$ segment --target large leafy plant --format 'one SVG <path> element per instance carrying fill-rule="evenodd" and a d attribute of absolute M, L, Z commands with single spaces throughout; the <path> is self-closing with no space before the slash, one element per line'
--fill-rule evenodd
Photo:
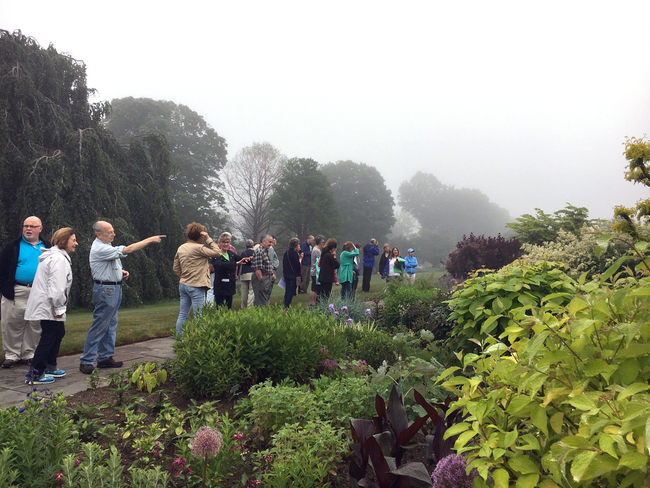
<path fill-rule="evenodd" d="M 477 469 L 482 479 L 474 485 L 502 487 L 611 487 L 644 486 L 649 474 L 650 428 L 650 277 L 637 276 L 631 268 L 624 274 L 617 274 L 625 256 L 604 273 L 598 282 L 586 282 L 584 274 L 576 284 L 572 295 L 566 279 L 558 279 L 553 289 L 537 303 L 512 299 L 507 311 L 496 313 L 508 317 L 500 337 L 489 336 L 481 341 L 481 352 L 460 355 L 467 376 L 452 376 L 443 385 L 460 397 L 451 407 L 469 415 L 465 421 L 447 430 L 446 436 L 458 435 L 454 448 L 468 456 L 469 467 Z M 527 274 L 527 282 L 544 283 L 552 270 L 540 267 L 538 276 Z M 501 288 L 508 271 L 491 281 Z M 449 368 L 440 377 L 447 377 L 459 368 Z M 644 250 L 648 243 L 638 243 L 636 251 Z M 519 286 L 522 281 L 516 280 L 510 286 Z"/>
<path fill-rule="evenodd" d="M 576 282 L 564 272 L 559 265 L 547 262 L 536 264 L 516 262 L 498 272 L 482 272 L 464 282 L 463 286 L 452 295 L 449 305 L 452 309 L 449 319 L 457 321 L 457 327 L 453 334 L 465 340 L 482 340 L 491 335 L 497 337 L 509 326 L 514 324 L 512 311 L 524 307 L 524 311 L 538 306 L 544 301 L 551 302 L 559 306 L 567 304 L 575 292 Z"/>

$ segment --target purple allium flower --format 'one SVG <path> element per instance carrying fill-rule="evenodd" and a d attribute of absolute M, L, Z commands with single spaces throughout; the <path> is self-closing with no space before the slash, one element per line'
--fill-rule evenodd
<path fill-rule="evenodd" d="M 353 321 L 353 319 L 352 318 L 348 318 L 347 321 L 347 325 L 352 325 Z"/>
<path fill-rule="evenodd" d="M 348 308 L 347 306 L 343 306 L 341 309 L 341 313 L 346 314 L 348 312 Z"/>
<path fill-rule="evenodd" d="M 205 426 L 203 426 L 195 433 L 190 445 L 191 450 L 197 457 L 206 459 L 210 457 L 214 457 L 219 451 L 222 446 L 222 434 L 214 428 Z"/>
<path fill-rule="evenodd" d="M 365 315 L 368 317 L 372 316 L 371 315 L 371 309 L 369 308 L 365 310 Z"/>
<path fill-rule="evenodd" d="M 335 317 L 339 317 L 339 313 L 338 311 L 334 311 L 334 315 Z"/>
<path fill-rule="evenodd" d="M 330 313 L 334 312 L 335 308 L 333 304 L 329 304 L 328 309 L 328 310 Z"/>
<path fill-rule="evenodd" d="M 472 479 L 478 476 L 477 470 L 473 469 L 468 476 L 466 472 L 467 465 L 463 457 L 452 454 L 440 460 L 432 474 L 433 488 L 472 488 Z"/>
<path fill-rule="evenodd" d="M 358 363 L 363 366 L 367 366 L 368 364 L 365 360 L 361 359 L 360 360 L 359 358 Z"/>
<path fill-rule="evenodd" d="M 322 361 L 321 365 L 326 369 L 333 369 L 331 370 L 338 368 L 338 364 L 336 360 L 332 359 L 326 359 Z"/>

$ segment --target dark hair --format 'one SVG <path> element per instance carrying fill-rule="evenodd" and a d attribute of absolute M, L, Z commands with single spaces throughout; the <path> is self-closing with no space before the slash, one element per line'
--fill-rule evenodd
<path fill-rule="evenodd" d="M 65 249 L 66 245 L 67 245 L 68 241 L 72 235 L 75 235 L 75 231 L 70 227 L 65 227 L 56 231 L 53 235 L 51 241 L 52 246 L 56 246 L 61 249 Z"/>
<path fill-rule="evenodd" d="M 323 255 L 331 251 L 332 250 L 337 248 L 337 243 L 336 239 L 332 238 L 328 239 L 322 251 Z"/>
<path fill-rule="evenodd" d="M 390 252 L 390 255 L 388 256 L 393 256 L 393 252 L 396 248 L 398 252 L 398 257 L 400 254 L 398 247 L 393 247 Z"/>
<path fill-rule="evenodd" d="M 195 241 L 199 240 L 201 236 L 201 232 L 206 232 L 207 228 L 203 225 L 196 222 L 193 222 L 187 225 L 187 233 L 188 239 Z"/>

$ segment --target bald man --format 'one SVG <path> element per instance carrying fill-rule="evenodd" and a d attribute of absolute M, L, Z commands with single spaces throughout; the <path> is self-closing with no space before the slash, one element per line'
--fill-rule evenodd
<path fill-rule="evenodd" d="M 112 246 L 115 234 L 112 224 L 105 221 L 99 221 L 92 225 L 96 238 L 91 247 L 89 258 L 90 266 L 94 282 L 92 299 L 94 304 L 93 321 L 86 338 L 83 354 L 80 359 L 80 372 L 90 375 L 94 369 L 94 362 L 97 357 L 97 368 L 119 368 L 123 366 L 123 361 L 115 361 L 113 357 L 115 348 L 118 310 L 122 299 L 122 281 L 128 279 L 129 273 L 122 269 L 121 259 L 136 251 L 140 250 L 152 243 L 160 243 L 164 235 L 156 235 L 127 246 Z"/>
<path fill-rule="evenodd" d="M 30 365 L 41 334 L 40 321 L 24 321 L 24 312 L 41 254 L 41 248 L 50 248 L 50 242 L 40 239 L 40 234 L 43 229 L 41 220 L 35 216 L 31 216 L 24 220 L 21 236 L 5 245 L 0 252 L 0 292 L 2 296 L 0 307 L 3 346 L 5 358 L 2 364 L 2 368 L 11 368 L 17 364 L 23 364 Z"/>

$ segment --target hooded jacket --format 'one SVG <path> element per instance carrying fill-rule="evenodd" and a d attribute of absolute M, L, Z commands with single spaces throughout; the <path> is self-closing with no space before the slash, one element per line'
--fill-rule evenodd
<path fill-rule="evenodd" d="M 39 263 L 25 310 L 25 320 L 35 321 L 40 320 L 65 321 L 68 297 L 72 282 L 72 274 L 70 257 L 67 252 L 56 245 L 43 251 L 39 259 Z M 56 318 L 55 315 L 62 315 Z"/>

